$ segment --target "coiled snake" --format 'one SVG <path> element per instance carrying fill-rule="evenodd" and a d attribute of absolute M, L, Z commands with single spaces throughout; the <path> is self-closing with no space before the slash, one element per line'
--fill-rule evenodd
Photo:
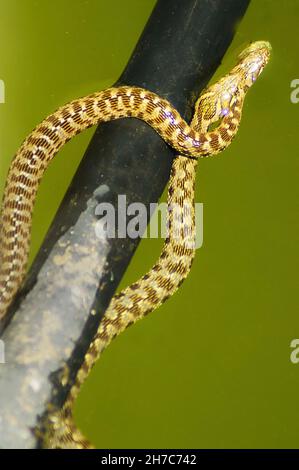
<path fill-rule="evenodd" d="M 63 409 L 50 413 L 43 427 L 43 446 L 53 448 L 91 448 L 92 446 L 75 426 L 72 416 L 72 406 L 81 386 L 95 362 L 113 338 L 128 326 L 155 309 L 175 292 L 190 270 L 195 251 L 194 189 L 197 158 L 214 155 L 220 152 L 230 144 L 238 129 L 244 99 L 247 91 L 255 81 L 269 60 L 271 47 L 266 41 L 251 43 L 239 56 L 237 64 L 229 73 L 207 89 L 196 102 L 194 116 L 190 126 L 184 121 L 170 103 L 151 92 L 140 88 L 124 86 L 105 90 L 71 102 L 48 117 L 27 137 L 13 159 L 9 171 L 2 204 L 0 224 L 0 322 L 4 319 L 7 310 L 23 280 L 26 270 L 30 241 L 32 213 L 39 182 L 50 162 L 64 144 L 81 131 L 100 122 L 126 117 L 133 117 L 145 120 L 179 155 L 174 159 L 168 190 L 169 213 L 168 218 L 168 234 L 161 255 L 153 268 L 138 281 L 114 296 L 90 345 Z M 170 209 L 174 205 L 180 209 L 175 211 Z"/>

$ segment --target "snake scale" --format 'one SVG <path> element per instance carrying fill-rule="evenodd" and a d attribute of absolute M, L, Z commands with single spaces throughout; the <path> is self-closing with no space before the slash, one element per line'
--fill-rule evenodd
<path fill-rule="evenodd" d="M 104 90 L 66 104 L 39 124 L 25 140 L 17 152 L 9 169 L 1 210 L 0 227 L 0 323 L 4 319 L 6 312 L 25 276 L 30 243 L 32 214 L 39 183 L 50 162 L 64 144 L 74 136 L 85 129 L 99 123 L 126 117 L 132 117 L 144 120 L 171 146 L 178 152 L 178 156 L 174 159 L 168 188 L 168 235 L 165 240 L 161 255 L 151 270 L 136 282 L 113 297 L 75 379 L 63 408 L 50 412 L 43 423 L 42 446 L 50 448 L 92 448 L 91 444 L 82 434 L 73 421 L 72 408 L 81 386 L 94 364 L 111 340 L 131 324 L 155 309 L 176 291 L 189 272 L 195 252 L 195 233 L 194 192 L 197 158 L 218 154 L 230 144 L 238 129 L 245 95 L 262 71 L 269 60 L 271 47 L 267 41 L 258 41 L 251 44 L 239 55 L 237 63 L 230 72 L 203 92 L 196 102 L 193 120 L 189 126 L 168 101 L 151 92 L 141 88 L 126 86 Z M 173 211 L 174 206 L 180 209 Z"/>

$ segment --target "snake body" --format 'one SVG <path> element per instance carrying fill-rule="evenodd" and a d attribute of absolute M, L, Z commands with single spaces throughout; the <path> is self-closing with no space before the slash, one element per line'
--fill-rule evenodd
<path fill-rule="evenodd" d="M 85 129 L 99 123 L 125 117 L 134 117 L 144 120 L 170 145 L 179 153 L 174 160 L 168 188 L 168 234 L 158 261 L 141 279 L 114 296 L 90 345 L 62 410 L 51 411 L 43 425 L 43 446 L 53 448 L 88 448 L 93 447 L 75 426 L 72 416 L 72 408 L 81 386 L 96 361 L 112 339 L 131 324 L 155 309 L 174 293 L 189 273 L 195 252 L 194 188 L 197 158 L 218 154 L 230 144 L 238 129 L 243 104 L 246 93 L 267 64 L 270 54 L 270 44 L 264 41 L 251 43 L 239 56 L 237 64 L 229 73 L 205 91 L 197 100 L 192 121 L 189 126 L 168 101 L 151 92 L 141 88 L 124 86 L 105 90 L 73 101 L 62 107 L 39 124 L 25 140 L 16 154 L 9 169 L 1 210 L 0 227 L 0 322 L 4 320 L 8 308 L 23 281 L 26 270 L 30 241 L 32 214 L 37 190 L 41 179 L 50 162 L 64 144 L 74 136 Z"/>

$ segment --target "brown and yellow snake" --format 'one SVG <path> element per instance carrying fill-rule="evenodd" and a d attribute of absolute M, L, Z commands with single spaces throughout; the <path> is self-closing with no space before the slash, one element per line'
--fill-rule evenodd
<path fill-rule="evenodd" d="M 239 56 L 237 64 L 229 73 L 207 89 L 196 102 L 193 120 L 189 126 L 169 102 L 149 91 L 140 88 L 124 86 L 105 90 L 73 101 L 60 108 L 37 126 L 25 140 L 16 154 L 10 166 L 2 204 L 0 224 L 0 323 L 4 319 L 6 312 L 23 280 L 26 270 L 30 241 L 32 214 L 39 183 L 50 162 L 64 144 L 81 131 L 100 122 L 126 117 L 135 117 L 145 121 L 171 146 L 179 153 L 173 163 L 168 190 L 168 207 L 178 207 L 179 211 L 168 210 L 168 235 L 159 258 L 153 268 L 139 280 L 113 297 L 81 366 L 63 409 L 50 413 L 43 426 L 43 446 L 51 448 L 91 448 L 92 446 L 75 426 L 72 416 L 73 404 L 81 386 L 94 364 L 111 340 L 131 324 L 155 309 L 176 291 L 189 272 L 195 252 L 194 188 L 197 158 L 214 155 L 220 152 L 230 144 L 238 129 L 243 104 L 246 93 L 262 71 L 269 60 L 271 47 L 266 41 L 251 43 Z"/>

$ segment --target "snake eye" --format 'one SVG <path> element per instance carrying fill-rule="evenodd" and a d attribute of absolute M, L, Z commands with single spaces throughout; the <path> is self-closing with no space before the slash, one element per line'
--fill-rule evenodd
<path fill-rule="evenodd" d="M 244 72 L 245 86 L 250 87 L 254 83 L 263 70 L 267 63 L 268 63 L 271 51 L 271 47 L 269 43 L 265 41 L 258 41 L 253 43 L 240 54 L 240 58 L 242 63 L 241 67 L 243 68 Z"/>
<path fill-rule="evenodd" d="M 257 62 L 254 62 L 251 67 L 250 70 L 250 71 L 252 74 L 253 75 L 257 74 L 258 73 L 259 73 L 261 66 L 262 65 Z"/>
<path fill-rule="evenodd" d="M 221 116 L 225 117 L 229 112 L 229 109 L 227 108 L 223 108 L 221 111 Z"/>
<path fill-rule="evenodd" d="M 259 76 L 263 70 L 265 66 L 265 63 L 260 59 L 258 59 L 250 65 L 246 78 L 250 83 L 248 84 L 253 84 Z"/>

